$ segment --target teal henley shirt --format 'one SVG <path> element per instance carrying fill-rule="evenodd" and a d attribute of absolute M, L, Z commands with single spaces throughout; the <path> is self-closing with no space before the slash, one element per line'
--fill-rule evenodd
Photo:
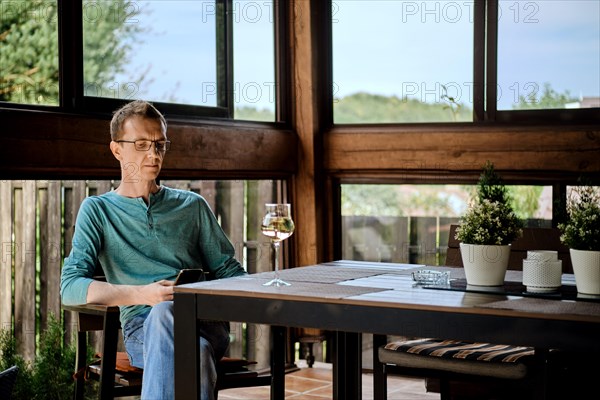
<path fill-rule="evenodd" d="M 210 208 L 203 197 L 193 192 L 168 188 L 161 185 L 159 192 L 150 195 L 148 204 L 141 198 L 128 198 L 112 192 L 86 198 L 82 203 L 77 217 L 70 255 L 64 261 L 61 277 L 61 297 L 64 304 L 69 305 L 85 304 L 88 290 L 97 265 L 101 265 L 108 282 L 113 284 L 144 285 L 164 279 L 173 281 L 182 268 L 203 268 L 212 280 L 245 274 L 244 269 L 234 257 L 234 248 L 222 230 Z M 147 306 L 134 306 L 122 305 L 121 310 L 121 324 L 143 312 Z"/>

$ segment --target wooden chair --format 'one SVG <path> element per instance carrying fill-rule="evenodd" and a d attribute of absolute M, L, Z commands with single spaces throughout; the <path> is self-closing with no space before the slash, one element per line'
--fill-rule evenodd
<path fill-rule="evenodd" d="M 300 344 L 300 357 L 305 359 L 308 367 L 311 369 L 315 362 L 314 347 L 315 344 L 321 344 L 327 340 L 328 332 L 319 329 L 305 328 L 296 328 L 295 331 L 294 340 Z"/>
<path fill-rule="evenodd" d="M 526 259 L 528 250 L 554 250 L 558 252 L 558 257 L 562 262 L 563 273 L 573 273 L 568 247 L 567 247 L 560 242 L 560 231 L 555 228 L 524 228 L 522 236 L 511 243 L 511 249 L 508 270 L 522 270 L 523 260 Z M 445 264 L 446 266 L 463 268 L 463 265 L 460 253 L 460 242 L 455 237 L 455 232 L 458 225 L 451 225 L 449 233 L 448 246 Z"/>
<path fill-rule="evenodd" d="M 505 346 L 504 351 L 513 353 L 511 357 L 496 357 L 490 361 L 470 360 L 452 357 L 452 352 L 443 350 L 445 347 L 456 348 L 461 347 L 471 349 L 478 346 L 483 359 L 494 351 L 498 351 L 500 345 L 482 343 L 478 344 L 466 342 L 457 343 L 436 339 L 401 340 L 387 344 L 387 337 L 382 335 L 374 335 L 374 400 L 382 400 L 387 398 L 387 373 L 438 379 L 441 400 L 451 399 L 450 381 L 467 382 L 468 390 L 472 392 L 482 388 L 478 383 L 485 383 L 485 386 L 496 385 L 497 394 L 504 390 L 511 390 L 506 395 L 513 399 L 521 398 L 529 400 L 533 396 L 546 397 L 547 383 L 548 351 L 514 346 Z M 572 272 L 568 250 L 559 240 L 560 233 L 557 229 L 525 228 L 522 237 L 511 243 L 511 254 L 509 262 L 509 269 L 522 270 L 522 260 L 526 258 L 527 250 L 557 250 L 563 262 L 563 272 Z M 446 266 L 463 267 L 460 255 L 459 243 L 454 237 L 457 225 L 450 228 Z M 437 355 L 428 355 L 429 352 L 421 349 L 438 349 Z M 485 398 L 481 392 L 478 398 Z"/>
<path fill-rule="evenodd" d="M 79 400 L 84 398 L 84 380 L 88 378 L 97 379 L 99 383 L 98 398 L 102 400 L 118 397 L 137 395 L 141 394 L 142 374 L 143 370 L 133 367 L 129 363 L 126 353 L 117 351 L 120 326 L 119 318 L 120 314 L 119 308 L 115 306 L 87 305 L 75 306 L 67 306 L 63 305 L 63 309 L 73 312 L 77 323 L 77 340 L 75 374 L 75 390 L 74 399 Z M 223 358 L 217 365 L 218 374 L 217 385 L 217 391 L 230 388 L 243 387 L 263 386 L 271 384 L 271 375 L 269 371 L 256 371 L 245 368 L 255 362 L 238 359 Z M 102 331 L 101 340 L 102 353 L 99 363 L 87 365 L 87 334 L 91 331 Z"/>

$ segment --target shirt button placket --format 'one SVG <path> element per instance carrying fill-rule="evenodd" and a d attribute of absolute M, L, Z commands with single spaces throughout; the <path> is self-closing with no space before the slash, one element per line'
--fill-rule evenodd
<path fill-rule="evenodd" d="M 147 214 L 147 221 L 149 229 L 152 230 L 153 228 L 153 218 L 151 213 L 148 209 Z"/>

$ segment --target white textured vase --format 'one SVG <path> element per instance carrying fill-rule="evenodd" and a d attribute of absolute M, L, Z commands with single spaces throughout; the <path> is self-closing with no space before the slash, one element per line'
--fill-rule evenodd
<path fill-rule="evenodd" d="M 562 267 L 562 261 L 558 259 L 558 252 L 550 250 L 536 250 L 527 252 L 527 257 L 523 262 L 523 283 L 527 288 L 527 292 L 552 292 L 557 290 L 561 287 Z"/>
<path fill-rule="evenodd" d="M 593 251 L 570 249 L 570 254 L 576 282 L 577 290 L 580 293 L 585 294 L 600 295 L 600 251 Z"/>
<path fill-rule="evenodd" d="M 468 285 L 487 286 L 499 286 L 503 285 L 508 264 L 510 252 L 510 245 L 477 245 L 460 243 L 461 256 L 467 282 Z"/>

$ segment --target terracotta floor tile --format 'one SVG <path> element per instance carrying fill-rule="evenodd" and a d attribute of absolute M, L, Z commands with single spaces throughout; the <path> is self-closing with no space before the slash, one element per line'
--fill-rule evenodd
<path fill-rule="evenodd" d="M 302 393 L 303 392 L 308 392 L 317 389 L 325 387 L 330 385 L 330 382 L 326 381 L 306 378 L 294 376 L 286 377 L 286 390 Z"/>
<path fill-rule="evenodd" d="M 302 393 L 290 397 L 286 397 L 286 399 L 295 400 L 320 400 L 331 399 L 331 395 L 327 396 L 321 396 L 310 393 Z"/>
<path fill-rule="evenodd" d="M 332 399 L 333 397 L 333 386 L 330 382 L 328 385 L 318 389 L 312 391 L 306 394 L 310 394 L 311 396 L 315 396 L 319 398 Z"/>

